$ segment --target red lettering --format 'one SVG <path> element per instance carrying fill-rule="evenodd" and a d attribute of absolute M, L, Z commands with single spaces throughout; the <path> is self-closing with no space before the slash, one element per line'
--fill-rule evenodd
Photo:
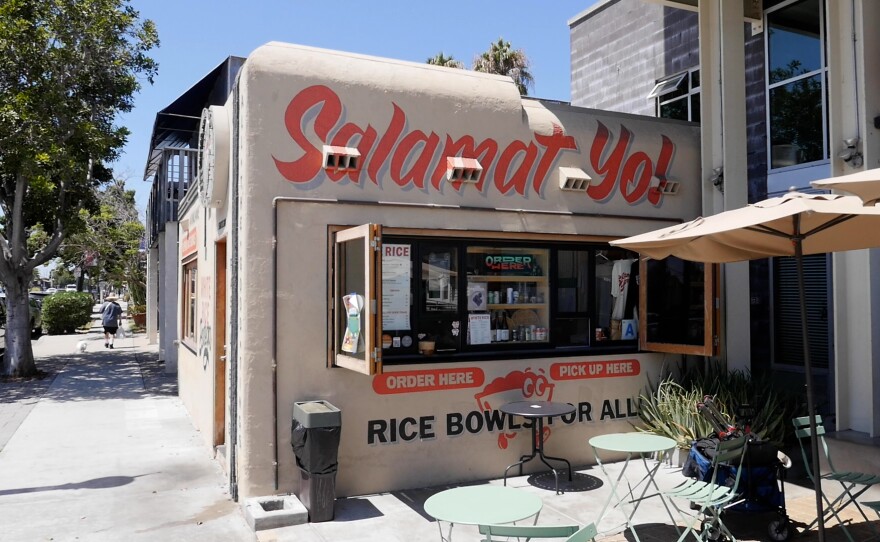
<path fill-rule="evenodd" d="M 273 156 L 276 167 L 281 175 L 288 180 L 296 183 L 307 182 L 315 178 L 321 170 L 323 159 L 322 149 L 318 149 L 310 143 L 304 132 L 303 120 L 308 111 L 319 104 L 323 104 L 314 121 L 315 134 L 323 141 L 327 141 L 327 135 L 340 118 L 342 110 L 342 105 L 337 95 L 328 87 L 321 85 L 317 85 L 305 89 L 292 99 L 285 113 L 284 122 L 288 132 L 293 140 L 304 152 L 303 156 L 291 162 L 284 162 Z"/>
<path fill-rule="evenodd" d="M 409 246 L 399 245 L 383 245 L 384 251 L 384 256 L 400 256 L 404 257 L 409 256 Z"/>
<path fill-rule="evenodd" d="M 590 153 L 591 164 L 598 175 L 604 177 L 599 184 L 591 184 L 587 189 L 588 194 L 593 200 L 602 201 L 610 196 L 618 178 L 620 168 L 631 138 L 631 134 L 622 124 L 620 137 L 613 151 L 607 157 L 603 164 L 602 157 L 607 154 L 606 144 L 610 139 L 610 132 L 602 123 L 598 122 L 597 134 L 593 142 Z"/>
<path fill-rule="evenodd" d="M 670 167 L 675 150 L 675 146 L 671 140 L 664 135 L 662 138 L 662 144 L 660 153 L 655 170 L 655 174 L 661 181 L 661 185 L 666 183 L 667 177 L 667 173 Z M 661 202 L 662 194 L 658 188 L 657 190 L 650 190 L 648 194 L 648 201 L 657 207 Z"/>
<path fill-rule="evenodd" d="M 637 152 L 628 158 L 624 166 L 620 180 L 620 191 L 624 198 L 628 203 L 633 204 L 640 200 L 647 193 L 653 172 L 652 163 L 648 155 L 643 152 Z M 629 189 L 630 185 L 634 185 L 630 191 Z"/>
<path fill-rule="evenodd" d="M 562 127 L 554 123 L 553 126 L 553 133 L 550 135 L 535 134 L 535 140 L 541 145 L 545 146 L 545 151 L 538 164 L 533 179 L 533 188 L 536 194 L 541 194 L 543 186 L 548 172 L 555 162 L 559 154 L 563 150 L 577 150 L 577 145 L 575 139 L 571 136 L 565 136 Z"/>
<path fill-rule="evenodd" d="M 392 103 L 393 109 L 392 118 L 386 131 L 383 135 L 376 149 L 375 153 L 371 157 L 367 171 L 370 179 L 376 184 L 378 184 L 378 175 L 404 128 L 406 123 L 406 115 L 396 104 Z"/>
<path fill-rule="evenodd" d="M 514 139 L 502 153 L 496 165 L 494 180 L 495 186 L 501 194 L 506 194 L 513 189 L 520 195 L 525 196 L 528 183 L 528 176 L 537 156 L 537 147 L 531 143 L 527 144 Z M 513 173 L 507 178 L 508 172 L 515 157 L 520 154 L 524 155 Z"/>
<path fill-rule="evenodd" d="M 415 187 L 424 190 L 430 188 L 441 191 L 446 174 L 446 157 L 457 156 L 479 160 L 484 170 L 475 187 L 482 194 L 490 188 L 486 180 L 490 178 L 493 188 L 503 195 L 514 193 L 526 198 L 530 189 L 540 198 L 547 179 L 564 151 L 578 151 L 578 143 L 574 137 L 565 134 L 562 126 L 554 123 L 550 134 L 533 133 L 534 141 L 511 140 L 502 151 L 496 139 L 486 138 L 478 144 L 471 135 L 456 138 L 447 134 L 441 151 L 440 139 L 444 135 L 418 130 L 407 131 L 407 114 L 392 101 L 392 115 L 382 135 L 370 123 L 363 127 L 349 121 L 333 132 L 343 117 L 344 107 L 338 96 L 328 86 L 314 85 L 299 92 L 290 102 L 284 113 L 284 125 L 296 148 L 293 161 L 285 161 L 273 156 L 277 170 L 286 179 L 295 183 L 304 183 L 319 180 L 322 173 L 322 144 L 349 147 L 356 145 L 361 155 L 361 167 L 354 171 L 325 171 L 327 177 L 332 183 L 347 179 L 358 184 L 365 169 L 368 180 L 379 186 L 382 178 L 389 178 L 401 188 Z M 675 152 L 675 145 L 668 137 L 662 136 L 662 145 L 655 165 L 644 151 L 627 155 L 634 136 L 623 124 L 616 142 L 609 128 L 597 120 L 597 130 L 589 151 L 590 164 L 599 178 L 586 189 L 588 197 L 600 202 L 607 201 L 617 188 L 626 202 L 633 206 L 646 199 L 656 207 L 662 203 L 662 191 L 649 188 L 652 175 L 659 178 L 661 187 L 665 185 Z M 464 189 L 459 181 L 449 184 L 455 192 Z"/>
<path fill-rule="evenodd" d="M 418 129 L 406 135 L 401 141 L 392 159 L 390 172 L 392 180 L 400 186 L 404 187 L 411 183 L 420 188 L 424 188 L 428 170 L 439 143 L 439 136 L 432 132 L 430 137 Z M 408 172 L 401 171 L 412 154 L 420 151 L 419 156 Z"/>

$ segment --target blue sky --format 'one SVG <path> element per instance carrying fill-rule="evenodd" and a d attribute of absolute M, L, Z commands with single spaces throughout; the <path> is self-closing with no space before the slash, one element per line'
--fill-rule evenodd
<path fill-rule="evenodd" d="M 593 4 L 596 0 L 448 0 L 444 2 L 428 2 L 417 0 L 339 0 L 333 1 L 265 0 L 131 0 L 131 4 L 140 14 L 156 23 L 161 44 L 151 55 L 159 62 L 159 72 L 152 86 L 146 82 L 136 98 L 133 111 L 122 116 L 119 122 L 131 131 L 124 153 L 113 166 L 117 176 L 126 179 L 127 188 L 136 189 L 138 206 L 143 212 L 149 196 L 149 183 L 142 181 L 155 114 L 171 102 L 230 55 L 246 56 L 260 45 L 270 41 L 280 41 L 419 62 L 423 61 L 441 51 L 462 61 L 469 67 L 475 57 L 501 36 L 514 47 L 523 49 L 531 61 L 535 84 L 531 96 L 568 101 L 570 97 L 570 45 L 567 21 Z"/>

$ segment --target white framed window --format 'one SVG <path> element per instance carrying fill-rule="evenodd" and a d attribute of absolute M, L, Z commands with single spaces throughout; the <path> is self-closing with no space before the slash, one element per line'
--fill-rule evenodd
<path fill-rule="evenodd" d="M 698 67 L 687 71 L 663 78 L 657 81 L 647 98 L 655 100 L 656 113 L 657 117 L 696 122 L 700 122 L 700 71 Z"/>
<path fill-rule="evenodd" d="M 190 344 L 194 349 L 197 342 L 197 310 L 198 302 L 197 295 L 198 287 L 197 275 L 198 273 L 197 258 L 194 258 L 182 265 L 182 275 L 183 279 L 182 288 L 183 290 L 181 298 L 182 330 L 181 336 L 184 342 Z"/>
<path fill-rule="evenodd" d="M 778 169 L 827 159 L 827 66 L 825 52 L 824 12 L 821 0 L 796 0 L 782 3 L 767 10 L 765 26 L 766 90 L 769 170 Z"/>

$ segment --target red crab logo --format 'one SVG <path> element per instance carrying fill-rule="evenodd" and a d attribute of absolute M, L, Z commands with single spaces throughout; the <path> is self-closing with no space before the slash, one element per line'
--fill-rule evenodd
<path fill-rule="evenodd" d="M 482 391 L 475 395 L 479 410 L 493 410 L 495 405 L 499 405 L 518 399 L 510 397 L 514 391 L 520 392 L 523 399 L 538 399 L 544 401 L 552 401 L 553 392 L 555 384 L 551 383 L 545 375 L 543 369 L 538 369 L 537 373 L 530 368 L 526 368 L 525 371 L 514 371 L 503 377 L 497 378 L 484 387 Z M 498 437 L 498 445 L 502 450 L 507 448 L 509 440 L 515 438 L 516 433 L 512 432 L 508 433 L 502 432 Z M 546 442 L 551 432 L 548 427 L 544 427 L 543 435 L 537 436 Z"/>

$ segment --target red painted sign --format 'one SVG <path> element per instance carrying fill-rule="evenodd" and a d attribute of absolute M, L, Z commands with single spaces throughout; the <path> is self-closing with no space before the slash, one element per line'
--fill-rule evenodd
<path fill-rule="evenodd" d="M 319 178 L 323 172 L 332 183 L 347 180 L 355 184 L 364 182 L 363 175 L 376 186 L 380 185 L 380 172 L 384 171 L 398 187 L 441 190 L 441 184 L 446 179 L 447 157 L 457 156 L 478 160 L 483 166 L 483 172 L 475 187 L 481 194 L 493 190 L 502 195 L 518 195 L 527 199 L 532 194 L 541 197 L 546 182 L 562 152 L 580 151 L 575 137 L 565 134 L 561 126 L 554 124 L 551 134 L 533 133 L 533 141 L 512 140 L 504 146 L 491 137 L 478 142 L 470 135 L 456 136 L 411 129 L 405 110 L 392 102 L 392 114 L 382 134 L 371 124 L 361 126 L 351 122 L 340 125 L 345 117 L 345 107 L 338 95 L 326 85 L 315 85 L 302 90 L 289 103 L 284 116 L 284 124 L 295 146 L 293 154 L 299 157 L 289 162 L 273 156 L 277 171 L 287 180 L 302 186 Z M 586 189 L 588 197 L 599 202 L 610 199 L 616 186 L 624 200 L 633 205 L 645 199 L 657 207 L 662 201 L 661 188 L 670 169 L 675 148 L 670 138 L 663 135 L 661 151 L 655 162 L 644 151 L 631 152 L 636 137 L 622 124 L 617 142 L 612 148 L 613 133 L 599 121 L 589 154 L 590 164 L 602 180 Z M 362 158 L 355 171 L 323 171 L 323 148 L 314 144 L 311 133 L 324 145 L 357 148 Z M 653 176 L 660 178 L 661 187 L 649 187 Z M 461 191 L 461 181 L 449 182 L 453 190 Z"/>
<path fill-rule="evenodd" d="M 184 231 L 183 237 L 180 241 L 181 258 L 185 257 L 197 251 L 198 237 L 198 229 L 194 227 Z"/>
<path fill-rule="evenodd" d="M 457 369 L 443 369 L 403 371 L 386 373 L 373 377 L 373 390 L 379 394 L 394 394 L 469 388 L 482 386 L 485 379 L 484 371 L 478 368 L 461 368 Z"/>
<path fill-rule="evenodd" d="M 555 363 L 551 365 L 550 370 L 551 377 L 555 380 L 576 380 L 585 379 L 619 377 L 636 376 L 640 374 L 640 365 L 638 360 L 632 359 L 624 360 L 590 361 L 572 361 Z"/>

